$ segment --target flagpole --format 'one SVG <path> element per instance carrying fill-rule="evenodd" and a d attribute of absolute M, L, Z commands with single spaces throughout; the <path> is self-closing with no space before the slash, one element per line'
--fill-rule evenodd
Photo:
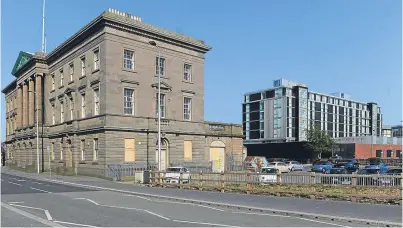
<path fill-rule="evenodd" d="M 45 53 L 45 0 L 43 0 L 43 7 L 42 22 L 42 52 Z"/>

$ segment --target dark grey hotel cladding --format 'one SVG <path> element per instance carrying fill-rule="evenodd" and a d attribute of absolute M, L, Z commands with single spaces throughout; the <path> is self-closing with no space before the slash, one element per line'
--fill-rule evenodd
<path fill-rule="evenodd" d="M 246 137 L 245 143 L 264 142 L 280 142 L 303 141 L 306 139 L 306 130 L 311 126 L 315 126 L 325 131 L 331 136 L 335 138 L 342 137 L 350 137 L 370 135 L 380 136 L 382 127 L 382 114 L 379 106 L 375 103 L 368 103 L 352 100 L 347 94 L 341 93 L 325 94 L 309 91 L 307 86 L 284 79 L 274 80 L 273 88 L 245 94 L 242 106 L 243 114 L 243 131 Z"/>

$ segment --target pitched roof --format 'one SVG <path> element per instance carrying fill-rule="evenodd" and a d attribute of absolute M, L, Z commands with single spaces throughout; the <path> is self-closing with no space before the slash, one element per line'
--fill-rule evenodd
<path fill-rule="evenodd" d="M 33 55 L 33 54 L 28 52 L 20 51 L 20 52 L 15 63 L 12 71 L 11 74 L 15 76 L 15 73 L 31 59 L 32 59 Z"/>

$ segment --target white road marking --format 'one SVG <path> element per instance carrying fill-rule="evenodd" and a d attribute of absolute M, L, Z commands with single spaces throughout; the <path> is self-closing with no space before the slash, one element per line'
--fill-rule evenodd
<path fill-rule="evenodd" d="M 37 184 L 42 185 L 42 183 L 36 182 L 31 182 Z"/>
<path fill-rule="evenodd" d="M 40 208 L 32 207 L 21 205 L 13 204 L 9 204 L 12 206 L 26 208 L 40 210 L 44 211 L 46 216 L 49 221 L 53 220 L 52 219 L 52 218 L 48 210 Z"/>
<path fill-rule="evenodd" d="M 170 220 L 172 219 L 163 216 L 155 213 L 147 210 L 142 210 L 148 213 L 156 216 L 162 218 L 166 220 Z"/>
<path fill-rule="evenodd" d="M 313 222 L 325 224 L 330 225 L 342 227 L 350 228 L 350 227 L 338 224 L 325 222 L 311 219 L 296 217 L 299 219 Z"/>
<path fill-rule="evenodd" d="M 140 211 L 144 211 L 142 209 L 134 208 L 125 207 L 115 206 L 107 205 L 103 205 L 101 206 L 115 208 L 124 209 L 133 210 Z"/>
<path fill-rule="evenodd" d="M 100 205 L 100 204 L 90 199 L 84 198 L 74 198 L 77 199 L 82 200 L 86 200 L 96 205 Z"/>
<path fill-rule="evenodd" d="M 57 221 L 53 221 L 56 223 L 66 224 L 71 225 L 77 226 L 90 227 L 97 227 L 95 226 L 87 225 L 83 224 L 71 223 L 72 222 Z"/>
<path fill-rule="evenodd" d="M 194 224 L 209 225 L 215 226 L 230 227 L 237 227 L 235 226 L 220 224 L 207 223 L 201 222 L 186 221 L 180 220 L 171 220 L 175 222 L 186 223 Z"/>
<path fill-rule="evenodd" d="M 152 199 L 149 199 L 145 197 L 139 196 L 135 196 L 138 198 L 144 199 L 150 201 L 152 201 Z"/>
<path fill-rule="evenodd" d="M 45 190 L 43 190 L 39 189 L 31 187 L 30 186 L 31 189 L 43 192 L 48 193 L 53 193 Z"/>
<path fill-rule="evenodd" d="M 9 181 L 8 183 L 20 186 L 22 186 L 22 185 L 17 183 L 11 182 Z"/>
<path fill-rule="evenodd" d="M 279 217 L 283 217 L 290 218 L 290 216 L 283 215 L 269 214 L 260 213 L 244 212 L 238 212 L 232 211 L 232 213 L 241 214 L 257 215 L 268 216 Z"/>
<path fill-rule="evenodd" d="M 23 202 L 8 202 L 6 203 L 12 204 L 25 203 Z"/>
<path fill-rule="evenodd" d="M 42 218 L 29 213 L 21 210 L 17 208 L 11 206 L 4 203 L 1 203 L 1 206 L 9 210 L 19 214 L 26 217 L 34 220 L 40 223 L 47 225 L 51 227 L 64 227 L 64 226 Z"/>

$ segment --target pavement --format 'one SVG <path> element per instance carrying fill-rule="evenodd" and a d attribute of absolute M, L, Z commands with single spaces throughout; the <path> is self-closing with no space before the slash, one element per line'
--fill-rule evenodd
<path fill-rule="evenodd" d="M 140 226 L 144 227 L 153 226 L 163 227 L 170 226 L 202 226 L 275 227 L 350 227 L 363 225 L 340 221 L 331 221 L 298 217 L 290 215 L 260 213 L 253 211 L 238 210 L 234 208 L 229 208 L 174 201 L 117 192 L 102 190 L 102 188 L 112 188 L 127 191 L 166 196 L 179 197 L 194 200 L 203 200 L 255 207 L 262 207 L 293 211 L 300 211 L 309 213 L 322 212 L 328 212 L 333 216 L 343 216 L 359 218 L 367 218 L 371 220 L 380 219 L 380 221 L 401 223 L 402 208 L 398 206 L 376 205 L 286 198 L 207 192 L 191 191 L 175 189 L 142 187 L 126 184 L 122 184 L 94 178 L 70 177 L 54 177 L 47 181 L 48 176 L 20 172 L 3 168 L 1 178 L 2 212 L 1 225 L 9 227 L 23 227 L 54 226 L 83 227 L 87 226 L 104 227 L 129 227 Z M 71 186 L 72 183 L 85 185 L 98 186 L 100 190 Z"/>

